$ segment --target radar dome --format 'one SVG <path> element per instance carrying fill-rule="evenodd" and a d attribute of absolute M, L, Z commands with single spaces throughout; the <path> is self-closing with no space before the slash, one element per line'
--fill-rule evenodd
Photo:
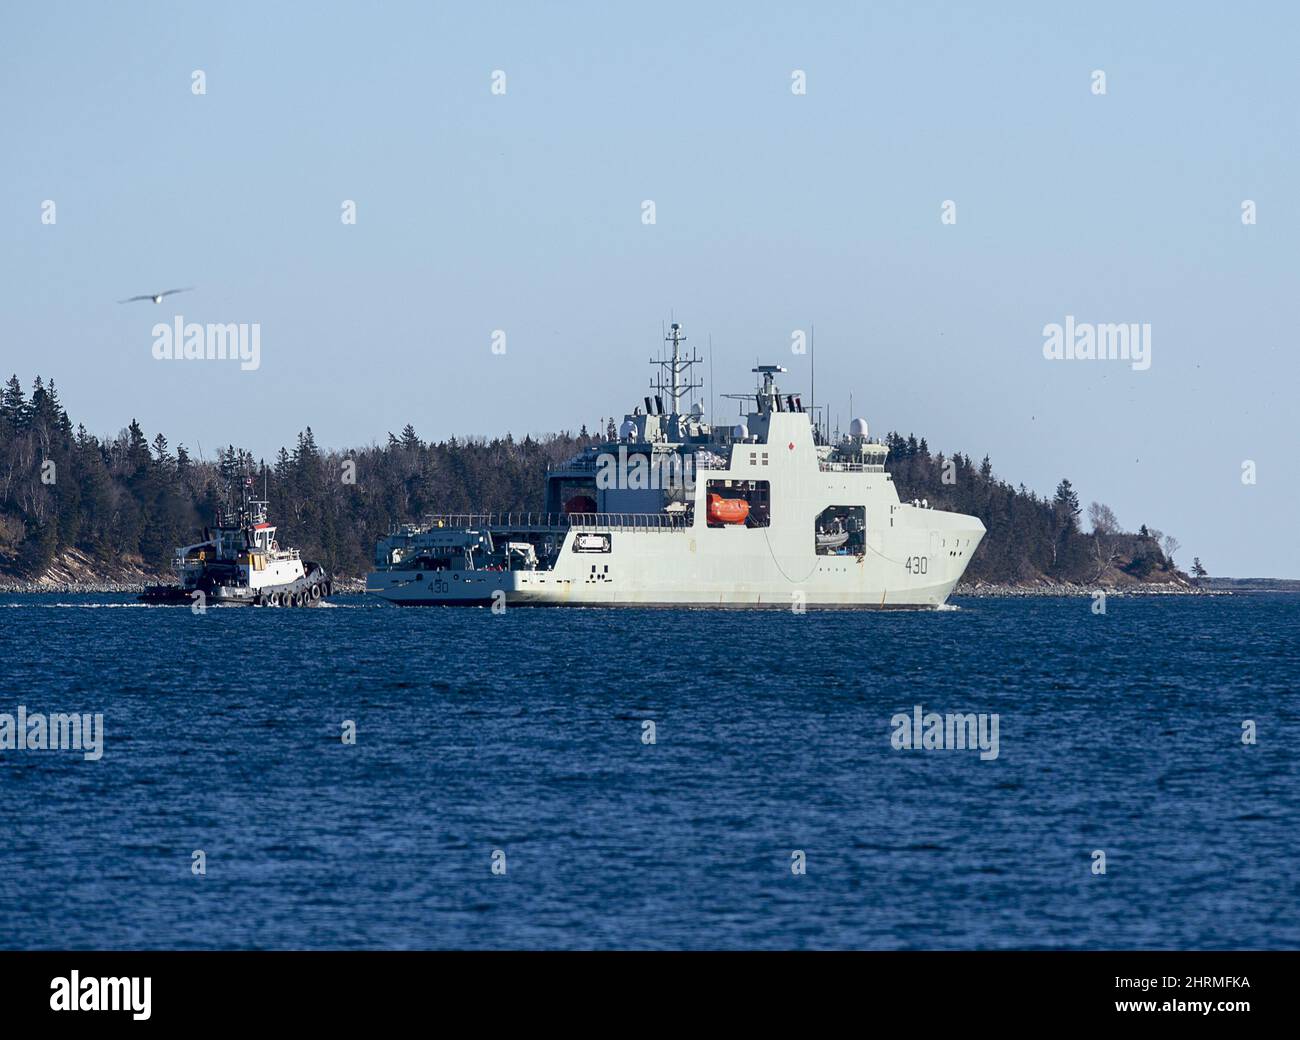
<path fill-rule="evenodd" d="M 868 425 L 865 419 L 859 418 L 855 418 L 850 422 L 849 432 L 850 436 L 865 438 L 868 434 Z"/>
<path fill-rule="evenodd" d="M 733 430 L 733 436 L 735 440 L 742 441 L 747 439 L 749 435 L 749 432 L 746 424 L 740 423 L 735 426 Z"/>
<path fill-rule="evenodd" d="M 629 418 L 622 423 L 620 430 L 620 438 L 626 440 L 633 439 L 636 429 L 635 425 Z"/>

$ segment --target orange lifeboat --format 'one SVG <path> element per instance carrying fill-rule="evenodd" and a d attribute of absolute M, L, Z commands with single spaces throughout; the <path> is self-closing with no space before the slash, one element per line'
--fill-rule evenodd
<path fill-rule="evenodd" d="M 728 499 L 716 494 L 708 494 L 708 519 L 710 523 L 725 524 L 744 524 L 749 514 L 749 503 L 742 499 Z"/>

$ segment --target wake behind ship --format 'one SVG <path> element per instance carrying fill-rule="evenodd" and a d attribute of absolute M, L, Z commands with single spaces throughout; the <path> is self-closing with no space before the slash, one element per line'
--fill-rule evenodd
<path fill-rule="evenodd" d="M 627 414 L 618 431 L 610 422 L 606 442 L 588 448 L 546 475 L 546 511 L 538 513 L 433 516 L 401 528 L 378 543 L 366 591 L 397 605 L 481 605 L 934 608 L 944 604 L 986 531 L 979 518 L 902 502 L 884 465 L 888 448 L 869 439 L 865 420 L 854 419 L 847 435 L 831 441 L 797 394 L 783 394 L 776 381 L 781 366 L 759 365 L 759 388 L 739 397 L 754 409 L 735 427 L 714 428 L 704 422 L 700 404 L 684 407 L 697 357 L 683 355 L 680 325 L 673 324 L 655 393 Z"/>

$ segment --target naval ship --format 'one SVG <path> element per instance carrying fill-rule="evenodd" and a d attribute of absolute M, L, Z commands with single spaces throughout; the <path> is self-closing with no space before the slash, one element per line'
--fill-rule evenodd
<path fill-rule="evenodd" d="M 888 448 L 869 437 L 865 420 L 853 418 L 847 434 L 832 436 L 798 394 L 783 392 L 776 382 L 786 368 L 759 364 L 754 392 L 735 396 L 748 411 L 737 425 L 715 428 L 704 421 L 702 405 L 685 401 L 702 383 L 693 381 L 692 370 L 703 359 L 684 352 L 681 325 L 673 323 L 652 390 L 605 438 L 546 474 L 545 509 L 539 513 L 441 515 L 402 525 L 379 542 L 365 591 L 395 605 L 476 605 L 908 608 L 937 608 L 944 604 L 986 532 L 978 518 L 902 501 L 885 466 Z"/>
<path fill-rule="evenodd" d="M 299 549 L 279 546 L 275 536 L 277 528 L 268 522 L 267 501 L 253 499 L 248 489 L 252 478 L 246 478 L 241 503 L 236 507 L 219 510 L 214 527 L 204 531 L 203 541 L 176 549 L 172 565 L 180 583 L 146 586 L 138 600 L 153 604 L 191 604 L 200 600 L 206 605 L 242 605 L 271 607 L 314 606 L 334 592 L 332 582 L 322 566 L 302 559 Z"/>

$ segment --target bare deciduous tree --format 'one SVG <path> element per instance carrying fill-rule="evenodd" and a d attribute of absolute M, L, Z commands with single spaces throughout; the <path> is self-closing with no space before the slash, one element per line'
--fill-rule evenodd
<path fill-rule="evenodd" d="M 1119 533 L 1120 525 L 1111 507 L 1095 501 L 1089 505 L 1088 515 L 1095 534 L 1107 536 Z"/>
<path fill-rule="evenodd" d="M 1163 538 L 1161 545 L 1165 556 L 1170 566 L 1174 566 L 1174 559 L 1175 555 L 1181 547 L 1181 543 L 1177 539 L 1170 535 Z"/>
<path fill-rule="evenodd" d="M 1089 505 L 1088 514 L 1093 529 L 1092 546 L 1096 570 L 1092 580 L 1099 580 L 1105 575 L 1106 571 L 1115 565 L 1121 557 L 1120 548 L 1116 536 L 1121 533 L 1120 525 L 1113 511 L 1105 504 L 1094 501 Z"/>

